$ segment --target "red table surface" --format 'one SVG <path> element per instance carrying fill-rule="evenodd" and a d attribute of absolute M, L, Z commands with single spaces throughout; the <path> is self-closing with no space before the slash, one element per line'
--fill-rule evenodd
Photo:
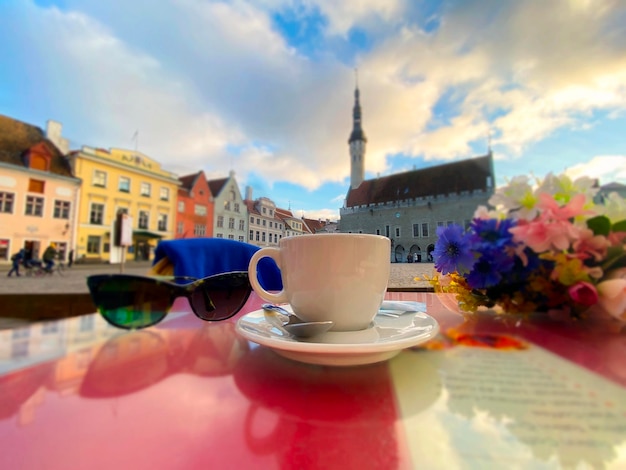
<path fill-rule="evenodd" d="M 447 310 L 433 293 L 388 293 L 387 299 L 425 302 L 428 313 L 440 321 L 441 335 L 422 346 L 405 350 L 387 362 L 355 367 L 333 367 L 304 364 L 280 357 L 269 349 L 244 340 L 234 330 L 238 317 L 259 308 L 262 301 L 253 294 L 243 311 L 231 320 L 216 323 L 202 322 L 189 312 L 145 330 L 128 332 L 109 327 L 97 314 L 0 331 L 0 469 L 197 468 L 391 469 L 408 468 L 626 468 L 626 336 L 613 323 L 503 320 L 490 314 L 468 318 Z M 185 310 L 184 300 L 177 308 Z"/>

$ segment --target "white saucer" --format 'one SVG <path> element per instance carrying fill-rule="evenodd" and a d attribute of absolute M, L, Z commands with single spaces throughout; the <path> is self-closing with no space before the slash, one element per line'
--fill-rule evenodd
<path fill-rule="evenodd" d="M 238 320 L 236 330 L 246 339 L 273 349 L 277 353 L 292 360 L 313 364 L 337 366 L 347 366 L 369 364 L 387 360 L 395 356 L 403 349 L 421 344 L 434 337 L 439 332 L 439 325 L 435 319 L 423 312 L 408 312 L 396 317 L 377 315 L 369 329 L 352 332 L 328 332 L 312 338 L 296 338 L 282 332 L 267 321 L 263 310 L 258 310 L 245 315 Z"/>

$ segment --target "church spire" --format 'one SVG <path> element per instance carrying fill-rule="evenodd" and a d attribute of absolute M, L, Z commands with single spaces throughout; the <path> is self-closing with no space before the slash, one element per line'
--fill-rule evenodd
<path fill-rule="evenodd" d="M 362 115 L 360 101 L 359 102 L 360 95 L 358 85 L 358 70 L 355 69 L 355 102 L 353 110 L 353 128 L 348 141 L 350 150 L 351 164 L 351 188 L 355 189 L 364 181 L 364 165 L 365 147 L 367 140 L 362 128 Z"/>
<path fill-rule="evenodd" d="M 367 143 L 367 139 L 362 129 L 362 114 L 361 107 L 359 99 L 360 98 L 360 94 L 358 86 L 358 71 L 359 70 L 355 69 L 355 89 L 354 93 L 355 99 L 355 103 L 353 109 L 353 128 L 348 142 L 351 143 L 354 141 L 359 140 Z"/>

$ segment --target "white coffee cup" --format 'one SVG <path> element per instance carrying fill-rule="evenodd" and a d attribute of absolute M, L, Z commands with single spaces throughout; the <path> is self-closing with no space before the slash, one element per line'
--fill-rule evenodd
<path fill-rule="evenodd" d="M 355 331 L 369 327 L 384 298 L 390 274 L 390 239 L 377 235 L 340 233 L 295 236 L 281 239 L 278 248 L 272 247 L 262 248 L 253 255 L 249 264 L 249 278 L 254 291 L 265 301 L 273 303 L 290 303 L 296 316 L 305 321 L 322 321 L 331 320 L 335 323 L 333 331 Z M 283 288 L 280 292 L 272 293 L 263 289 L 257 280 L 257 264 L 264 256 L 273 259 L 281 270 Z"/>

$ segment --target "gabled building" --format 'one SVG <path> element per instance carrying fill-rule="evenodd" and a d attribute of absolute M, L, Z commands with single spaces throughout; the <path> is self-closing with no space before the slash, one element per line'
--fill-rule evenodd
<path fill-rule="evenodd" d="M 302 220 L 294 216 L 292 212 L 289 210 L 278 208 L 276 208 L 276 214 L 280 221 L 281 220 L 284 225 L 284 229 L 283 233 L 285 237 L 296 236 L 302 235 L 307 233 L 306 229 Z"/>
<path fill-rule="evenodd" d="M 267 246 L 277 246 L 283 235 L 284 225 L 283 221 L 276 215 L 276 206 L 274 202 L 265 196 L 252 201 L 252 187 L 246 187 L 246 198 L 244 202 L 247 208 L 249 233 L 248 239 L 249 243 L 262 247 Z"/>
<path fill-rule="evenodd" d="M 323 221 L 319 219 L 311 219 L 302 217 L 302 221 L 304 225 L 305 232 L 313 234 L 318 233 L 336 233 L 338 230 L 338 223 L 327 220 Z"/>
<path fill-rule="evenodd" d="M 24 248 L 35 258 L 40 258 L 48 245 L 54 243 L 62 259 L 66 260 L 69 252 L 76 245 L 76 209 L 80 191 L 81 180 L 72 174 L 72 170 L 64 155 L 67 150 L 67 141 L 61 137 L 61 124 L 48 120 L 46 132 L 37 127 L 0 114 L 0 262 L 8 263 L 12 254 Z"/>
<path fill-rule="evenodd" d="M 208 237 L 213 237 L 213 220 L 214 204 L 212 195 L 204 171 L 193 174 L 184 176 L 179 178 L 180 186 L 178 189 L 178 196 L 176 218 L 176 229 L 175 238 Z"/>
<path fill-rule="evenodd" d="M 214 205 L 213 236 L 216 238 L 223 238 L 236 240 L 244 242 L 247 241 L 248 229 L 248 220 L 247 209 L 245 205 L 235 178 L 235 174 L 232 170 L 228 177 L 207 181 L 213 197 Z"/>
<path fill-rule="evenodd" d="M 70 158 L 74 172 L 83 180 L 83 184 L 79 212 L 78 240 L 76 249 L 77 261 L 100 261 L 119 263 L 122 259 L 149 260 L 153 258 L 153 252 L 159 239 L 173 239 L 176 216 L 176 202 L 179 183 L 178 176 L 163 169 L 158 162 L 135 150 L 117 149 L 108 150 L 83 146 L 81 150 L 72 152 Z M 128 214 L 132 219 L 132 245 L 124 252 L 114 244 L 115 222 L 118 213 Z"/>
<path fill-rule="evenodd" d="M 495 179 L 492 153 L 479 157 L 423 169 L 405 172 L 369 180 L 362 179 L 365 156 L 365 137 L 362 127 L 362 117 L 358 89 L 355 92 L 355 105 L 353 115 L 353 128 L 349 140 L 351 168 L 351 185 L 340 213 L 339 231 L 344 232 L 380 234 L 391 238 L 391 262 L 422 261 L 432 261 L 431 253 L 437 240 L 436 227 L 456 223 L 467 227 L 478 205 L 486 205 L 495 188 Z"/>

